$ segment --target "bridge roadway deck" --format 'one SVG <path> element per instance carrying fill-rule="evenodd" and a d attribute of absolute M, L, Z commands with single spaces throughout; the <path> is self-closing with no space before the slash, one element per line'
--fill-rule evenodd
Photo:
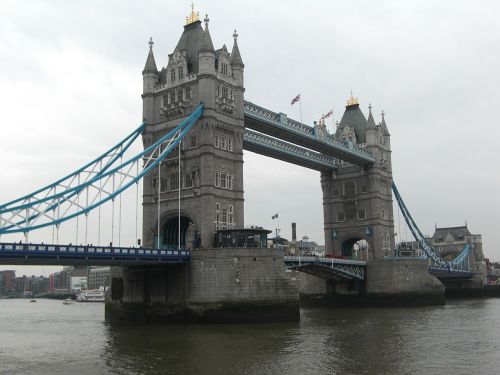
<path fill-rule="evenodd" d="M 337 140 L 334 136 L 328 134 L 323 138 L 317 137 L 313 128 L 302 123 L 287 118 L 286 114 L 280 113 L 276 113 L 247 101 L 244 101 L 244 121 L 245 127 L 286 141 L 335 158 L 354 164 L 363 166 L 373 164 L 374 160 L 370 153 L 362 148 L 347 142 L 341 140 Z"/>
<path fill-rule="evenodd" d="M 260 133 L 245 129 L 243 146 L 245 150 L 284 161 L 307 168 L 319 171 L 329 171 L 337 169 L 334 158 L 330 156 L 321 154 L 304 148 Z"/>
<path fill-rule="evenodd" d="M 140 265 L 177 264 L 189 262 L 191 259 L 191 255 L 189 251 L 183 249 L 179 250 L 140 248 L 95 246 L 38 244 L 8 243 L 0 243 L 0 264 L 27 265 L 88 265 L 119 266 L 123 265 L 132 266 Z"/>

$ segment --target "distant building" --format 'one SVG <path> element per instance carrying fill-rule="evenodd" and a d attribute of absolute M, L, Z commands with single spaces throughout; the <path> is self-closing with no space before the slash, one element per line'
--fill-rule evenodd
<path fill-rule="evenodd" d="M 432 243 L 434 247 L 445 260 L 453 260 L 463 249 L 467 244 L 472 245 L 475 249 L 471 252 L 470 261 L 484 261 L 484 256 L 482 248 L 482 238 L 480 234 L 471 234 L 466 225 L 457 227 L 439 228 L 436 227 L 435 232 L 432 238 Z"/>
<path fill-rule="evenodd" d="M 470 252 L 469 259 L 471 263 L 484 261 L 484 256 L 482 248 L 482 238 L 480 234 L 471 234 L 467 226 L 459 226 L 455 227 L 448 227 L 440 228 L 436 227 L 432 237 L 426 237 L 426 242 L 434 247 L 434 248 L 442 258 L 448 261 L 452 260 L 459 255 L 466 245 L 472 245 L 474 250 Z M 405 241 L 397 244 L 395 253 L 399 256 L 412 256 L 419 257 L 424 256 L 424 252 L 418 241 Z"/>
<path fill-rule="evenodd" d="M 325 251 L 325 246 L 323 245 L 319 245 L 314 241 L 310 241 L 308 236 L 306 235 L 305 234 L 301 240 L 296 242 L 295 246 L 300 255 L 317 255 L 319 256 L 324 255 Z"/>
<path fill-rule="evenodd" d="M 24 275 L 21 277 L 16 277 L 14 280 L 14 292 L 19 295 L 24 295 L 28 296 L 40 294 L 48 292 L 49 284 L 48 278 L 41 276 L 28 276 Z"/>
<path fill-rule="evenodd" d="M 79 291 L 87 289 L 88 284 L 87 281 L 87 276 L 72 276 L 70 279 L 70 290 L 73 291 Z"/>
<path fill-rule="evenodd" d="M 0 295 L 6 295 L 11 293 L 14 291 L 14 287 L 15 271 L 11 270 L 3 270 L 5 271 L 0 271 Z"/>
<path fill-rule="evenodd" d="M 90 267 L 88 274 L 88 289 L 99 289 L 101 286 L 106 288 L 110 286 L 110 267 Z"/>

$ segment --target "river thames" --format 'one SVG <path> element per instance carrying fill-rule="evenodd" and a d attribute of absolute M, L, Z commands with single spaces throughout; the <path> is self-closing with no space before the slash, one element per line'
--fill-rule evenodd
<path fill-rule="evenodd" d="M 498 374 L 500 370 L 500 299 L 449 300 L 445 306 L 402 308 L 302 308 L 300 323 L 245 325 L 114 326 L 104 322 L 104 305 L 100 303 L 78 303 L 63 306 L 62 301 L 39 299 L 34 304 L 25 299 L 0 300 L 0 374 L 273 374 Z"/>

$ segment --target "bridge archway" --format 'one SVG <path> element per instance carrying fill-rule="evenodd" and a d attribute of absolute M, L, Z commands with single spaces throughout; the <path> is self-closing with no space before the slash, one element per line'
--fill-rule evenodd
<path fill-rule="evenodd" d="M 181 214 L 179 221 L 179 216 L 175 215 L 165 218 L 161 226 L 161 248 L 177 248 L 179 245 L 179 233 L 180 235 L 180 248 L 193 247 L 193 239 L 195 236 L 194 223 L 187 215 Z"/>
<path fill-rule="evenodd" d="M 341 255 L 350 258 L 354 257 L 357 258 L 364 258 L 367 256 L 362 256 L 368 254 L 369 246 L 368 241 L 361 237 L 352 237 L 347 239 L 342 242 L 341 249 L 342 252 Z"/>

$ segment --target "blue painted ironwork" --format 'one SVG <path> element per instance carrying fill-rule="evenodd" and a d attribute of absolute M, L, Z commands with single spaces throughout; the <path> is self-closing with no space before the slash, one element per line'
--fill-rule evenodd
<path fill-rule="evenodd" d="M 85 181 L 96 175 L 104 172 L 120 158 L 124 155 L 125 151 L 131 146 L 138 136 L 142 134 L 146 126 L 145 121 L 142 124 L 125 138 L 97 158 L 80 168 L 66 176 L 34 192 L 6 203 L 0 205 L 0 213 L 8 209 L 24 208 L 28 202 L 39 201 L 38 199 L 49 198 L 56 194 L 57 190 L 62 191 L 67 190 L 69 187 L 74 186 L 79 176 L 83 176 Z M 17 207 L 13 205 L 18 204 Z"/>
<path fill-rule="evenodd" d="M 288 269 L 303 270 L 307 267 L 314 266 L 323 268 L 332 272 L 336 275 L 349 280 L 365 280 L 366 261 L 362 261 L 347 259 L 343 259 L 309 256 L 284 256 L 284 260 L 285 264 Z"/>
<path fill-rule="evenodd" d="M 413 219 L 402 198 L 394 182 L 392 184 L 392 189 L 400 209 L 409 228 L 416 241 L 418 242 L 424 252 L 424 258 L 428 258 L 431 262 L 430 267 L 437 268 L 445 271 L 452 272 L 455 270 L 459 270 L 460 272 L 469 270 L 468 256 L 473 247 L 471 244 L 466 244 L 458 256 L 451 261 L 447 261 L 442 258 L 432 245 L 428 243 L 425 237 L 420 230 Z"/>
<path fill-rule="evenodd" d="M 288 118 L 285 114 L 274 112 L 245 100 L 244 105 L 244 116 L 252 118 L 264 122 L 270 126 L 290 132 L 301 137 L 307 138 L 316 142 L 325 144 L 335 150 L 341 151 L 342 153 L 354 156 L 357 160 L 370 163 L 374 163 L 374 159 L 369 151 L 351 143 L 335 138 L 333 135 L 327 134 L 323 137 L 318 137 L 315 133 L 314 128 L 297 121 Z"/>
<path fill-rule="evenodd" d="M 268 150 L 275 154 L 281 154 L 286 158 L 298 164 L 302 163 L 309 165 L 315 169 L 320 170 L 332 170 L 336 169 L 335 162 L 336 159 L 327 155 L 321 154 L 293 144 L 247 129 L 245 129 L 244 136 L 244 148 L 257 152 L 255 148 L 259 149 Z"/>
<path fill-rule="evenodd" d="M 132 265 L 158 264 L 169 263 L 185 263 L 190 261 L 191 257 L 191 252 L 185 249 L 173 250 L 146 248 L 120 247 L 70 245 L 42 244 L 8 243 L 0 243 L 0 264 L 54 264 L 61 265 L 70 264 L 107 265 L 119 265 L 123 264 Z"/>
<path fill-rule="evenodd" d="M 121 193 L 141 180 L 143 176 L 159 165 L 179 144 L 186 134 L 201 116 L 203 112 L 203 106 L 201 103 L 184 121 L 144 150 L 126 161 L 122 162 L 123 153 L 112 156 L 106 164 L 90 177 L 86 179 L 88 172 L 84 167 L 71 175 L 73 180 L 77 179 L 77 184 L 73 186 L 68 186 L 62 191 L 57 191 L 51 187 L 39 190 L 32 194 L 0 206 L 0 234 L 27 232 L 37 229 L 61 223 L 83 214 L 87 214 L 107 201 L 113 200 Z M 79 198 L 85 192 L 85 202 L 80 205 Z M 39 196 L 38 193 L 44 191 L 45 195 Z M 131 145 L 127 142 L 123 147 Z M 138 165 L 143 162 L 142 168 Z"/>

